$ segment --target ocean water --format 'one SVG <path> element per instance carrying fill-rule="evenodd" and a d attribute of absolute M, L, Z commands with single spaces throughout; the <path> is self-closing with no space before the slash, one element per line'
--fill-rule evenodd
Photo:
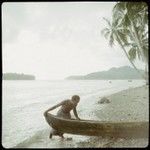
<path fill-rule="evenodd" d="M 25 142 L 28 141 L 28 143 L 33 144 L 31 142 L 38 143 L 38 137 L 46 132 L 50 128 L 46 122 L 43 113 L 45 110 L 54 105 L 65 99 L 71 98 L 71 96 L 76 94 L 80 96 L 81 99 L 77 109 L 80 119 L 90 119 L 97 120 L 96 116 L 94 116 L 93 112 L 95 108 L 95 105 L 99 99 L 99 97 L 106 96 L 119 91 L 130 88 L 140 86 L 146 83 L 142 80 L 133 80 L 131 83 L 126 80 L 114 80 L 110 83 L 106 80 L 70 80 L 48 81 L 36 80 L 34 81 L 3 81 L 2 84 L 2 145 L 6 148 L 11 148 L 21 144 L 28 148 L 28 144 L 25 145 Z M 53 142 L 52 148 L 58 147 Z M 53 111 L 54 115 L 58 109 L 57 109 Z M 36 144 L 37 149 L 39 144 Z"/>

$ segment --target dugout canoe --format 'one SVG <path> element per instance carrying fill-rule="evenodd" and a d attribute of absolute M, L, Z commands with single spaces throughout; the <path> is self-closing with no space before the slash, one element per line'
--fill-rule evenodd
<path fill-rule="evenodd" d="M 75 134 L 78 135 L 97 136 L 101 136 L 106 137 L 104 136 L 119 137 L 135 137 L 137 138 L 148 137 L 149 133 L 149 122 L 145 121 L 146 122 L 121 122 L 123 121 L 117 122 L 100 121 L 90 120 L 85 120 L 67 119 L 61 118 L 56 116 L 49 113 L 45 113 L 45 118 L 48 124 L 53 128 L 63 133 Z"/>

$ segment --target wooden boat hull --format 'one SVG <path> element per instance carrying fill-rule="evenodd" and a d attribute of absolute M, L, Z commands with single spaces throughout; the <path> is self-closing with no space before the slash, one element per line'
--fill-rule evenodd
<path fill-rule="evenodd" d="M 53 128 L 63 133 L 75 134 L 79 135 L 96 136 L 103 136 L 120 137 L 148 137 L 149 129 L 149 122 L 104 122 L 92 120 L 84 120 L 68 119 L 60 118 L 49 113 L 48 112 L 45 116 L 45 118 L 48 124 Z"/>

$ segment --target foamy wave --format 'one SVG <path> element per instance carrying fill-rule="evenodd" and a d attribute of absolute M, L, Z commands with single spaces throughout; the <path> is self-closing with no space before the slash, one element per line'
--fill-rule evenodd
<path fill-rule="evenodd" d="M 42 130 L 40 130 L 36 132 L 36 133 L 24 140 L 19 143 L 15 146 L 12 148 L 23 148 L 27 147 L 32 144 L 35 143 L 39 142 L 41 139 L 41 137 L 46 136 L 48 135 L 50 130 L 44 129 Z"/>

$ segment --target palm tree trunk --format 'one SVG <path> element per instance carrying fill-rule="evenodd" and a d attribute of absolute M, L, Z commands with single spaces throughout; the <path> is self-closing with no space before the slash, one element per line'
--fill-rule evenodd
<path fill-rule="evenodd" d="M 146 84 L 147 86 L 149 84 L 148 75 L 148 66 L 146 62 L 145 67 L 145 72 Z"/>
<path fill-rule="evenodd" d="M 128 20 L 129 20 L 131 25 L 129 25 L 129 30 L 137 45 L 140 53 L 142 57 L 142 58 L 145 62 L 144 52 L 143 54 L 143 48 L 140 41 L 138 37 L 138 34 L 135 28 L 135 25 L 132 19 L 132 17 L 131 19 L 128 13 L 127 14 Z M 127 8 L 126 9 L 129 11 Z M 133 27 L 133 31 L 132 29 Z"/>
<path fill-rule="evenodd" d="M 133 22 L 133 21 L 130 20 L 132 27 L 133 25 L 134 34 L 135 32 L 134 37 L 134 38 L 140 51 L 142 57 L 145 63 L 145 57 L 143 53 L 144 50 L 143 49 L 141 45 L 141 43 L 138 37 L 137 30 L 136 32 L 135 26 Z M 130 32 L 131 32 L 131 31 L 130 30 Z"/>
<path fill-rule="evenodd" d="M 141 73 L 131 60 L 128 55 L 128 54 L 125 49 L 118 35 L 116 35 L 117 39 L 117 40 L 119 44 L 123 50 L 128 59 L 134 68 L 141 76 L 141 77 L 145 79 L 144 75 Z"/>
<path fill-rule="evenodd" d="M 141 45 L 141 43 L 138 37 L 137 30 L 136 32 L 135 26 L 133 22 L 132 20 L 131 22 L 131 19 L 129 17 L 128 15 L 129 21 L 130 19 L 131 26 L 129 26 L 129 30 L 136 43 L 137 43 L 138 49 L 141 55 L 143 60 L 145 63 L 146 65 L 147 63 L 145 59 L 145 57 L 143 51 L 144 51 Z M 148 78 L 146 77 L 148 77 L 145 69 L 145 73 L 144 78 L 146 80 L 146 84 L 148 82 Z M 133 28 L 134 31 L 132 31 L 132 26 Z"/>

